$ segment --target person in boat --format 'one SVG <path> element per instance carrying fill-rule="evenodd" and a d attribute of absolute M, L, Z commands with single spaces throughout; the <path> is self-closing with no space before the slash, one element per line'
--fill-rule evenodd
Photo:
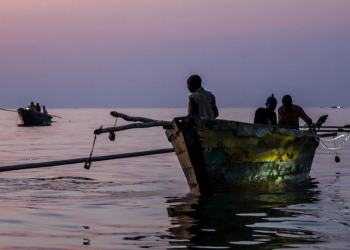
<path fill-rule="evenodd" d="M 277 117 L 275 111 L 277 105 L 277 101 L 273 93 L 271 96 L 267 98 L 266 104 L 266 108 L 258 108 L 255 113 L 254 122 L 254 124 L 275 125 L 277 125 Z"/>
<path fill-rule="evenodd" d="M 41 112 L 41 108 L 39 104 L 40 103 L 37 103 L 35 109 L 36 111 Z"/>
<path fill-rule="evenodd" d="M 45 106 L 43 106 L 42 113 L 44 114 L 48 114 L 47 110 L 46 110 Z"/>
<path fill-rule="evenodd" d="M 278 124 L 282 126 L 288 127 L 292 127 L 296 129 L 298 129 L 299 125 L 299 118 L 303 119 L 310 127 L 312 124 L 312 120 L 305 112 L 302 107 L 298 106 L 299 105 L 292 104 L 292 97 L 289 95 L 285 95 L 282 99 L 282 104 L 283 104 L 278 110 Z"/>
<path fill-rule="evenodd" d="M 191 94 L 189 98 L 188 117 L 198 117 L 204 119 L 215 119 L 219 114 L 216 104 L 215 96 L 210 92 L 205 90 L 201 85 L 202 80 L 200 76 L 196 75 L 193 75 L 188 78 L 187 83 L 187 88 Z"/>
<path fill-rule="evenodd" d="M 32 110 L 36 110 L 36 106 L 35 106 L 34 102 L 31 102 L 31 104 L 28 108 Z"/>

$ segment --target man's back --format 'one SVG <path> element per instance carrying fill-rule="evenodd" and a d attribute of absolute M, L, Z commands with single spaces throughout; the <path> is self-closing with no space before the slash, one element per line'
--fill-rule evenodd
<path fill-rule="evenodd" d="M 290 112 L 288 112 L 284 106 L 281 106 L 278 110 L 278 123 L 283 126 L 292 127 L 298 127 L 299 125 L 299 118 L 302 118 L 305 122 L 309 124 L 313 122 L 312 121 L 310 117 L 308 116 L 307 115 L 301 107 L 297 105 L 291 104 L 292 106 Z"/>
<path fill-rule="evenodd" d="M 254 124 L 275 125 L 277 125 L 277 119 L 276 114 L 273 110 L 266 108 L 260 108 L 256 110 L 254 120 Z"/>
<path fill-rule="evenodd" d="M 215 108 L 217 112 L 215 97 L 211 92 L 204 90 L 204 88 L 200 87 L 193 93 L 189 96 L 190 101 L 189 112 L 190 115 L 197 115 L 201 118 L 206 119 L 213 119 L 219 114 L 216 114 L 215 110 Z"/>

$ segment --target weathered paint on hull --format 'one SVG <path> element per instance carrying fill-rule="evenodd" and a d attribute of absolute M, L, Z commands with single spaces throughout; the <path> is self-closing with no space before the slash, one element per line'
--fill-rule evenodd
<path fill-rule="evenodd" d="M 52 116 L 38 112 L 37 111 L 20 108 L 20 109 L 17 110 L 18 113 L 23 126 L 47 126 L 51 125 L 51 122 Z"/>
<path fill-rule="evenodd" d="M 313 159 L 318 143 L 311 134 L 302 131 L 286 129 L 271 126 L 257 125 L 232 121 L 216 120 L 190 120 L 173 119 L 173 129 L 166 130 L 166 135 L 173 146 L 188 182 L 191 191 L 204 194 L 239 191 L 280 189 L 297 182 L 308 179 Z"/>

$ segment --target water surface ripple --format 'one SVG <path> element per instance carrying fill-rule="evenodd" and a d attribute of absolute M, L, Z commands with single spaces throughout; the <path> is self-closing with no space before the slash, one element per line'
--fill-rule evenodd
<path fill-rule="evenodd" d="M 334 163 L 334 153 L 319 147 L 314 160 L 309 183 L 276 192 L 215 195 L 210 197 L 202 197 L 190 194 L 182 171 L 174 153 L 93 163 L 89 172 L 79 164 L 1 173 L 0 184 L 0 249 L 199 249 L 350 249 L 350 181 L 350 146 L 346 144 L 339 152 L 341 163 Z M 109 114 L 112 109 L 57 109 L 48 111 L 62 117 L 49 127 L 16 127 L 16 113 L 1 112 L 0 129 L 0 166 L 88 157 L 94 137 L 93 130 L 101 126 L 113 126 L 115 121 Z M 107 135 L 100 135 L 96 142 L 94 156 L 167 148 L 171 147 L 161 127 L 119 132 L 114 142 L 109 141 Z M 186 114 L 186 109 L 118 109 L 117 111 L 132 115 L 167 120 Z M 305 110 L 315 121 L 320 115 L 329 114 L 327 125 L 348 125 L 350 109 L 338 109 L 317 108 Z M 255 109 L 221 109 L 220 118 L 251 122 Z M 118 126 L 127 123 L 118 119 Z"/>

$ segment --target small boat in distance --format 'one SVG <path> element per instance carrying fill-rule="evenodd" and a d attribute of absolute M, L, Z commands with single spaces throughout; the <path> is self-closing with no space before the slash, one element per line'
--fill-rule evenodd
<path fill-rule="evenodd" d="M 22 124 L 18 124 L 18 126 L 47 126 L 51 125 L 51 120 L 53 117 L 47 114 L 42 113 L 28 108 L 18 108 L 17 111 L 21 120 Z"/>
<path fill-rule="evenodd" d="M 345 108 L 342 106 L 333 106 L 330 108 L 340 109 L 341 108 Z"/>

